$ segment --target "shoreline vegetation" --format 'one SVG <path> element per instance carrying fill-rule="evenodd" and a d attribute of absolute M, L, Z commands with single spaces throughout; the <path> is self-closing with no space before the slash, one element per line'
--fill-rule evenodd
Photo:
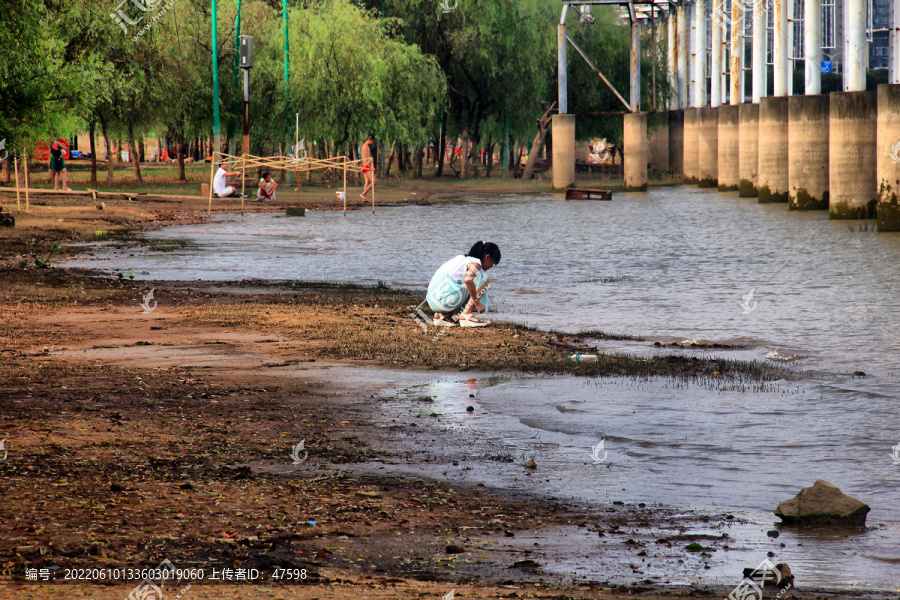
<path fill-rule="evenodd" d="M 641 574 L 639 549 L 623 539 L 638 520 L 672 531 L 729 524 L 730 515 L 672 515 L 667 509 L 616 504 L 588 509 L 545 499 L 512 497 L 511 490 L 465 487 L 390 474 L 351 473 L 351 467 L 398 460 L 388 440 L 398 434 L 373 424 L 370 391 L 361 383 L 307 379 L 296 371 L 344 364 L 405 369 L 585 376 L 675 377 L 707 385 L 759 389 L 783 377 L 783 370 L 764 364 L 666 353 L 663 347 L 650 359 L 603 354 L 597 362 L 572 362 L 566 357 L 606 334 L 572 335 L 497 322 L 482 330 L 450 330 L 437 341 L 410 317 L 417 295 L 388 287 L 294 282 L 153 282 L 96 276 L 96 271 L 37 267 L 34 260 L 61 243 L 47 264 L 78 254 L 80 242 L 113 239 L 129 245 L 133 231 L 205 220 L 205 202 L 155 203 L 122 201 L 98 208 L 55 196 L 41 200 L 29 214 L 16 213 L 17 227 L 0 231 L 0 358 L 0 404 L 8 459 L 2 465 L 4 506 L 17 508 L 0 522 L 1 597 L 36 598 L 68 594 L 73 587 L 25 581 L 25 568 L 154 567 L 166 558 L 179 567 L 305 568 L 310 578 L 294 585 L 212 586 L 198 582 L 188 590 L 190 598 L 441 598 L 455 588 L 457 598 L 622 598 L 633 595 L 697 597 L 728 593 L 739 581 L 727 586 L 669 586 Z M 566 526 L 586 527 L 626 543 L 603 558 L 633 567 L 633 583 L 621 586 L 605 580 L 568 582 L 543 570 L 526 555 L 491 550 L 484 538 L 495 534 L 510 537 Z M 135 583 L 99 586 L 82 581 L 73 585 L 95 598 L 124 598 Z M 302 439 L 312 460 L 292 470 L 288 451 Z M 300 193 L 317 209 L 333 209 L 337 203 L 305 189 Z M 235 212 L 240 204 L 233 199 L 216 204 L 215 213 Z M 406 190 L 396 189 L 397 204 L 417 202 Z M 153 312 L 142 311 L 140 304 L 154 287 Z M 702 574 L 707 558 L 684 551 Z M 396 426 L 406 435 L 416 433 L 415 423 Z M 457 191 L 484 194 L 491 192 L 464 185 Z M 791 590 L 789 597 L 813 597 L 816 593 Z M 680 549 L 688 542 L 673 539 L 665 543 Z M 8 189 L 2 189 L 5 210 L 10 208 Z M 284 210 L 280 207 L 251 207 L 257 211 Z"/>

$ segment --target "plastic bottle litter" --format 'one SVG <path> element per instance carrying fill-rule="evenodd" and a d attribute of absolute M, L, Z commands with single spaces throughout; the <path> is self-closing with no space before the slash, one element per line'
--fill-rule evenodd
<path fill-rule="evenodd" d="M 568 356 L 569 360 L 580 362 L 596 362 L 598 359 L 598 355 L 594 354 L 575 354 Z"/>

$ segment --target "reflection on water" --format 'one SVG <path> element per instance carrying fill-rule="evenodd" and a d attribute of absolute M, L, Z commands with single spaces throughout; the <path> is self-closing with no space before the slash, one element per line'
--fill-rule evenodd
<path fill-rule="evenodd" d="M 494 317 L 573 332 L 590 329 L 646 336 L 647 341 L 599 341 L 601 349 L 652 355 L 662 352 L 652 341 L 702 340 L 739 345 L 739 350 L 664 349 L 689 355 L 720 354 L 787 365 L 796 374 L 773 389 L 713 389 L 656 381 L 584 380 L 573 378 L 517 378 L 465 393 L 458 401 L 474 404 L 476 421 L 495 442 L 517 454 L 530 453 L 549 468 L 543 477 L 506 482 L 599 502 L 617 498 L 699 507 L 734 507 L 770 528 L 775 504 L 822 478 L 872 505 L 869 521 L 880 528 L 849 538 L 826 539 L 788 531 L 776 541 L 787 545 L 778 558 L 814 571 L 819 583 L 900 588 L 900 520 L 900 465 L 891 464 L 890 449 L 900 441 L 900 373 L 900 235 L 862 232 L 821 212 L 788 212 L 783 205 L 763 205 L 716 192 L 681 188 L 618 195 L 612 202 L 565 202 L 556 197 L 510 197 L 473 203 L 379 209 L 377 213 L 310 213 L 305 219 L 257 214 L 146 233 L 146 247 L 122 251 L 100 245 L 86 257 L 67 264 L 136 273 L 137 279 L 232 280 L 251 278 L 389 283 L 423 290 L 436 267 L 480 238 L 500 244 L 504 259 L 491 273 Z M 588 452 L 603 437 L 610 463 L 597 470 Z M 457 393 L 435 389 L 436 403 Z"/>

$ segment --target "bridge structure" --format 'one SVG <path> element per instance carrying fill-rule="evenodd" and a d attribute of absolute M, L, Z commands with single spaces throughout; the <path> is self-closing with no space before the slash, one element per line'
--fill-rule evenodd
<path fill-rule="evenodd" d="M 900 0 L 580 0 L 563 3 L 558 30 L 559 114 L 553 117 L 553 186 L 560 189 L 574 185 L 575 115 L 568 113 L 566 70 L 570 47 L 585 59 L 623 103 L 625 191 L 646 190 L 648 162 L 684 176 L 685 182 L 757 198 L 762 203 L 781 202 L 796 210 L 828 210 L 832 219 L 877 218 L 879 231 L 900 231 Z M 628 99 L 621 95 L 566 34 L 567 21 L 592 22 L 591 7 L 614 4 L 630 25 L 632 45 Z M 665 90 L 666 106 L 641 107 L 641 40 L 648 37 L 653 58 L 658 47 L 665 47 L 666 81 L 660 83 Z M 840 78 L 840 91 L 822 94 L 823 75 Z M 867 84 L 867 73 L 886 68 L 887 84 Z M 657 126 L 648 134 L 648 114 L 654 113 Z"/>

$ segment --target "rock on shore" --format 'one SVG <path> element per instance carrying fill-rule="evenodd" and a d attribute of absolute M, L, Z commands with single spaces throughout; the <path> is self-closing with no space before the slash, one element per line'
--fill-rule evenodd
<path fill-rule="evenodd" d="M 859 500 L 845 494 L 837 487 L 822 480 L 817 480 L 813 486 L 804 488 L 793 498 L 781 502 L 774 512 L 786 524 L 809 525 L 864 525 L 870 507 Z"/>

